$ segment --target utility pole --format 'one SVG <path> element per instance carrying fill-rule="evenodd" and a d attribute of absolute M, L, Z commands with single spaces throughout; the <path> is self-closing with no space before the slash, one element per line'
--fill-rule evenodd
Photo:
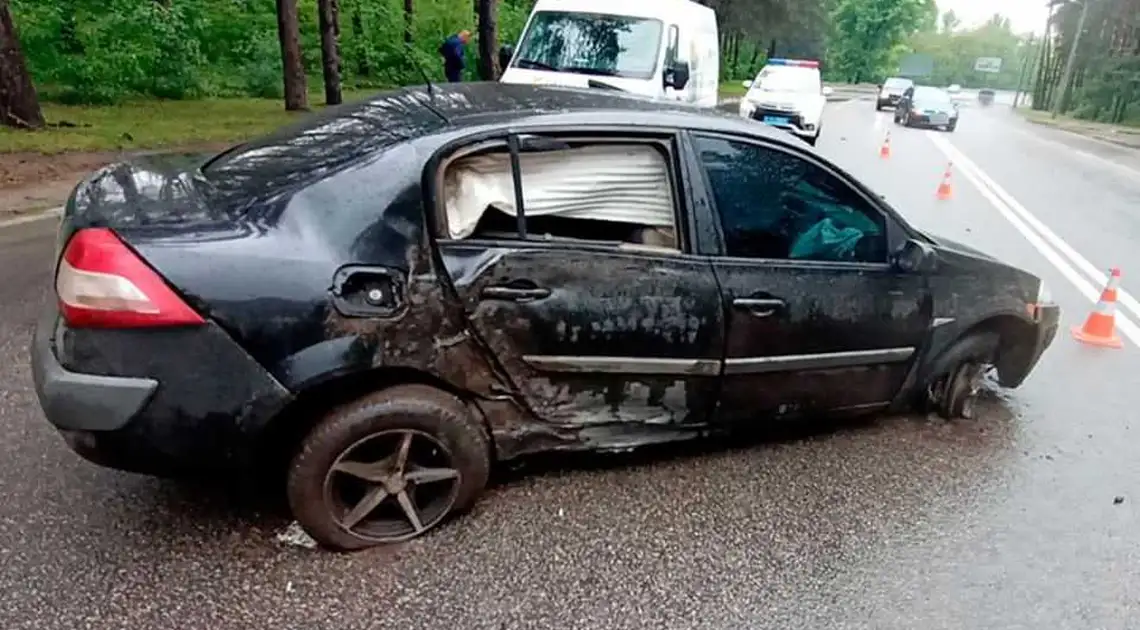
<path fill-rule="evenodd" d="M 1020 99 L 1025 80 L 1028 74 L 1028 70 L 1033 60 L 1032 54 L 1035 36 L 1030 34 L 1026 46 L 1027 50 L 1023 62 L 1019 77 L 1012 108 L 1016 110 L 1019 104 Z"/>
<path fill-rule="evenodd" d="M 1078 22 L 1072 45 L 1069 51 L 1061 82 L 1059 86 L 1059 91 L 1053 101 L 1051 115 L 1052 118 L 1057 118 L 1063 101 L 1068 89 L 1071 78 L 1076 55 L 1087 16 L 1090 4 L 1092 0 L 1083 0 L 1081 13 Z"/>
<path fill-rule="evenodd" d="M 1051 55 L 1052 40 L 1051 33 L 1054 6 L 1049 2 L 1043 37 L 1041 43 L 1041 48 L 1036 67 L 1036 75 L 1032 100 L 1032 104 L 1038 109 L 1044 109 L 1048 102 L 1047 87 L 1044 83 Z M 1040 96 L 1040 104 L 1036 101 Z"/>

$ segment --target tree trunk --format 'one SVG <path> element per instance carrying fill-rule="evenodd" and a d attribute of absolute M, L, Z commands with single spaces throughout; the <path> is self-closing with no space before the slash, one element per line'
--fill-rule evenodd
<path fill-rule="evenodd" d="M 353 36 L 353 40 L 356 44 L 353 49 L 358 56 L 357 63 L 357 73 L 361 76 L 370 76 L 370 68 L 367 56 L 367 45 L 365 44 L 363 23 L 358 4 L 354 3 L 352 11 L 351 26 Z"/>
<path fill-rule="evenodd" d="M 279 36 L 283 65 L 283 75 L 285 98 L 285 110 L 290 111 L 300 111 L 309 109 L 307 95 L 307 81 L 301 54 L 297 0 L 276 0 Z"/>
<path fill-rule="evenodd" d="M 35 88 L 28 70 L 9 8 L 9 0 L 0 0 L 0 125 L 23 128 L 39 128 L 44 126 L 44 120 Z"/>
<path fill-rule="evenodd" d="M 498 78 L 497 57 L 497 40 L 498 0 L 478 0 L 478 48 L 479 52 L 478 67 L 480 78 L 485 81 L 492 81 Z"/>
<path fill-rule="evenodd" d="M 758 73 L 759 69 L 758 67 L 760 55 L 762 50 L 761 46 L 759 42 L 755 42 L 754 45 L 753 52 L 747 70 L 750 74 L 749 78 L 753 78 Z"/>
<path fill-rule="evenodd" d="M 405 22 L 404 37 L 405 43 L 410 44 L 413 42 L 414 13 L 414 0 L 404 0 L 404 18 Z"/>
<path fill-rule="evenodd" d="M 62 51 L 67 54 L 76 55 L 83 54 L 84 50 L 81 41 L 79 40 L 75 6 L 74 0 L 69 0 L 60 3 L 60 28 L 59 33 Z"/>
<path fill-rule="evenodd" d="M 322 67 L 326 105 L 336 105 L 342 102 L 339 41 L 339 21 L 337 0 L 318 0 L 318 19 L 321 42 Z"/>
<path fill-rule="evenodd" d="M 726 52 L 726 60 L 727 64 L 730 69 L 731 76 L 739 76 L 738 58 L 739 46 L 739 36 L 733 31 L 729 36 L 728 45 Z"/>

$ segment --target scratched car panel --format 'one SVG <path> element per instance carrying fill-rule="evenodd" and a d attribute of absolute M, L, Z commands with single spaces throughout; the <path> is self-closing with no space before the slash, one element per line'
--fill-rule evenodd
<path fill-rule="evenodd" d="M 60 229 L 59 295 L 39 324 L 31 357 L 44 414 L 77 452 L 102 465 L 159 475 L 284 466 L 291 507 L 304 529 L 329 548 L 353 549 L 418 537 L 477 500 L 493 463 L 556 450 L 617 450 L 815 416 L 932 406 L 947 417 L 969 416 L 980 379 L 994 369 L 1002 386 L 1019 386 L 1054 338 L 1059 313 L 1038 278 L 966 247 L 913 229 L 879 197 L 809 148 L 767 128 L 700 110 L 599 91 L 475 84 L 402 89 L 332 111 L 220 156 L 149 156 L 109 167 L 83 181 L 69 200 Z"/>

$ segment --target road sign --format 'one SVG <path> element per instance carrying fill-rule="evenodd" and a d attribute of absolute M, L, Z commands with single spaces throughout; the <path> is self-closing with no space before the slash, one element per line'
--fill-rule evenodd
<path fill-rule="evenodd" d="M 976 72 L 993 73 L 1000 73 L 1002 65 L 1002 58 L 990 57 L 980 57 L 976 59 L 974 68 Z"/>
<path fill-rule="evenodd" d="M 899 75 L 903 77 L 927 77 L 931 75 L 933 71 L 934 63 L 933 59 L 930 55 L 918 53 L 907 55 L 900 60 L 899 69 Z"/>

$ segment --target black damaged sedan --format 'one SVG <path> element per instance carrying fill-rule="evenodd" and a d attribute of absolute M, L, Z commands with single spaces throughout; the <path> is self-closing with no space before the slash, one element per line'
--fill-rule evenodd
<path fill-rule="evenodd" d="M 995 370 L 1002 386 L 1017 387 L 1055 337 L 1059 313 L 1038 278 L 962 245 L 921 233 L 857 180 L 790 136 L 736 118 L 605 92 L 494 84 L 409 88 L 322 112 L 289 129 L 216 155 L 149 156 L 104 168 L 79 184 L 67 204 L 58 236 L 54 299 L 36 329 L 32 358 L 37 392 L 46 416 L 80 455 L 105 466 L 158 475 L 248 471 L 278 463 L 287 471 L 288 499 L 299 523 L 327 548 L 350 549 L 403 540 L 422 534 L 477 501 L 495 462 L 556 450 L 617 450 L 722 432 L 761 422 L 931 407 L 947 417 L 969 416 L 983 375 Z"/>
<path fill-rule="evenodd" d="M 908 90 L 897 104 L 894 115 L 894 123 L 909 127 L 940 128 L 952 133 L 956 130 L 960 114 L 958 107 L 947 90 L 928 86 L 918 86 Z"/>

